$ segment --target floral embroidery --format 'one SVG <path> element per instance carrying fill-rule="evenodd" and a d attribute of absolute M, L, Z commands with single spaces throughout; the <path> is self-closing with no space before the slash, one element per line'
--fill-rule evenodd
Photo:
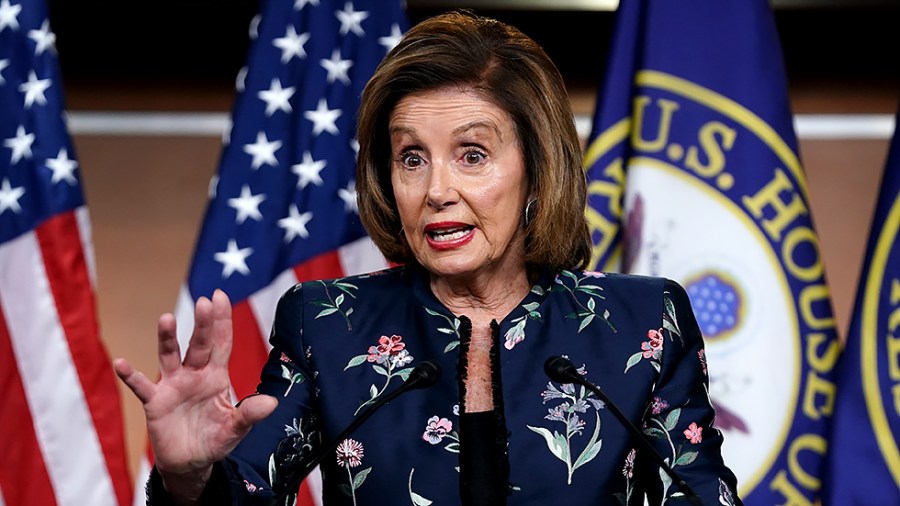
<path fill-rule="evenodd" d="M 459 438 L 457 433 L 452 430 L 452 422 L 446 418 L 440 418 L 437 416 L 432 416 L 427 423 L 425 431 L 422 436 L 424 440 L 433 445 L 439 444 L 446 438 L 453 441 L 445 446 L 445 450 L 455 453 L 459 453 Z"/>
<path fill-rule="evenodd" d="M 681 413 L 681 408 L 677 408 L 665 413 L 661 413 L 648 419 L 643 431 L 648 436 L 665 440 L 668 444 L 671 454 L 663 459 L 673 468 L 690 464 L 698 457 L 698 451 L 685 451 L 683 444 L 676 445 L 671 435 L 678 425 Z M 696 435 L 696 443 L 700 443 L 702 429 L 692 422 L 687 430 L 682 432 L 693 444 L 692 436 Z M 663 486 L 663 505 L 670 496 L 668 491 L 672 484 L 672 480 L 667 473 L 660 472 L 660 476 Z"/>
<path fill-rule="evenodd" d="M 405 348 L 405 343 L 401 342 L 403 337 L 396 335 L 380 337 L 377 345 L 369 347 L 367 353 L 355 356 L 348 363 L 344 370 L 366 363 L 371 363 L 374 371 L 379 374 L 386 377 L 385 381 L 380 390 L 374 383 L 370 387 L 369 394 L 371 398 L 361 404 L 353 414 L 358 414 L 361 409 L 375 400 L 385 391 L 393 378 L 398 377 L 406 381 L 413 368 L 404 366 L 411 363 L 414 359 Z"/>
<path fill-rule="evenodd" d="M 632 496 L 634 487 L 634 482 L 632 482 L 636 453 L 636 449 L 631 449 L 626 457 L 622 473 L 626 480 L 626 490 L 625 494 L 619 493 L 615 494 L 621 504 L 628 505 Z"/>
<path fill-rule="evenodd" d="M 665 340 L 663 330 L 668 331 L 670 340 L 674 341 L 674 336 L 678 336 L 681 340 L 681 332 L 678 326 L 674 304 L 668 296 L 668 292 L 664 292 L 663 299 L 665 309 L 662 320 L 662 326 L 658 329 L 650 329 L 647 333 L 648 340 L 641 343 L 641 351 L 636 352 L 628 358 L 624 372 L 626 372 L 642 360 L 647 360 L 655 368 L 658 373 L 661 369 L 661 361 L 663 346 Z"/>
<path fill-rule="evenodd" d="M 655 395 L 651 403 L 651 413 L 656 416 L 669 407 L 669 403 Z"/>
<path fill-rule="evenodd" d="M 566 464 L 568 472 L 568 484 L 572 483 L 572 476 L 575 470 L 594 459 L 598 454 L 602 445 L 602 440 L 599 436 L 600 425 L 599 410 L 604 407 L 604 403 L 593 397 L 593 393 L 582 387 L 577 388 L 572 384 L 562 384 L 558 389 L 552 382 L 547 384 L 547 389 L 541 394 L 544 403 L 554 400 L 563 400 L 560 404 L 548 410 L 548 414 L 544 418 L 551 421 L 559 422 L 565 425 L 565 430 L 564 434 L 541 427 L 526 425 L 529 429 L 543 436 L 551 453 Z M 587 412 L 592 406 L 595 411 L 595 424 L 593 434 L 578 457 L 572 462 L 572 441 L 575 436 L 582 435 L 586 424 L 579 415 Z M 583 366 L 578 372 L 585 374 Z"/>
<path fill-rule="evenodd" d="M 616 332 L 615 328 L 609 320 L 610 313 L 605 308 L 602 313 L 597 314 L 596 299 L 606 299 L 600 292 L 604 289 L 600 286 L 593 284 L 583 284 L 586 280 L 600 278 L 604 275 L 593 272 L 583 272 L 581 279 L 569 270 L 563 270 L 556 276 L 552 290 L 569 292 L 579 309 L 565 316 L 570 319 L 580 319 L 578 330 L 579 333 L 597 318 L 603 319 L 612 331 Z M 587 297 L 586 302 L 582 302 L 578 297 L 579 293 Z M 565 283 L 572 282 L 572 287 Z"/>
<path fill-rule="evenodd" d="M 371 467 L 361 470 L 354 476 L 351 469 L 361 465 L 364 454 L 364 448 L 361 443 L 351 438 L 348 438 L 341 442 L 335 450 L 337 464 L 346 469 L 348 475 L 349 485 L 341 485 L 341 488 L 351 496 L 354 505 L 357 505 L 355 491 L 361 486 L 372 469 Z"/>
<path fill-rule="evenodd" d="M 354 312 L 352 307 L 345 309 L 341 307 L 345 301 L 345 295 L 349 295 L 352 299 L 356 297 L 354 292 L 359 288 L 354 285 L 341 280 L 333 280 L 331 281 L 315 281 L 323 286 L 327 300 L 311 300 L 310 303 L 324 308 L 316 315 L 316 319 L 336 313 L 344 317 L 347 326 L 347 330 L 352 330 L 352 325 L 349 317 Z M 330 287 L 336 289 L 340 292 L 335 298 L 329 290 Z"/>
<path fill-rule="evenodd" d="M 293 363 L 287 355 L 282 351 L 279 361 L 282 362 L 281 367 L 281 377 L 289 381 L 289 385 L 282 397 L 287 397 L 294 385 L 302 383 L 304 381 L 304 377 L 302 373 L 294 371 L 289 365 L 293 365 Z"/>
<path fill-rule="evenodd" d="M 416 493 L 412 489 L 412 481 L 414 470 L 414 468 L 411 468 L 408 481 L 408 489 L 411 501 L 414 506 L 429 506 L 434 502 L 427 499 Z"/>
<path fill-rule="evenodd" d="M 246 490 L 251 493 L 255 493 L 259 490 L 257 486 L 251 483 L 247 480 L 243 480 Z"/>
<path fill-rule="evenodd" d="M 734 495 L 729 486 L 720 478 L 718 479 L 719 485 L 719 503 L 723 506 L 735 506 Z"/>
<path fill-rule="evenodd" d="M 542 314 L 536 310 L 540 307 L 540 303 L 535 301 L 520 306 L 528 312 L 523 316 L 515 318 L 509 322 L 513 324 L 504 335 L 504 347 L 511 351 L 516 345 L 524 340 L 526 336 L 525 329 L 529 320 L 542 321 Z M 542 297 L 546 292 L 544 288 L 538 285 L 533 285 L 531 292 Z"/>
<path fill-rule="evenodd" d="M 286 437 L 279 442 L 275 451 L 270 455 L 268 465 L 269 481 L 272 485 L 273 491 L 277 493 L 287 487 L 296 482 L 301 473 L 305 470 L 301 465 L 306 461 L 312 452 L 315 444 L 320 439 L 316 426 L 316 416 L 309 416 L 300 419 L 294 418 L 291 425 L 285 425 L 284 430 Z M 296 492 L 291 496 L 287 496 L 285 504 L 291 504 L 290 499 L 296 499 Z"/>
<path fill-rule="evenodd" d="M 449 352 L 458 347 L 460 343 L 459 326 L 461 321 L 457 318 L 451 318 L 443 314 L 423 306 L 426 312 L 430 315 L 442 318 L 447 322 L 448 326 L 446 327 L 437 327 L 438 332 L 449 335 L 453 335 L 455 339 L 449 342 L 445 348 L 444 353 Z"/>
<path fill-rule="evenodd" d="M 707 361 L 705 355 L 705 349 L 702 349 L 697 352 L 701 365 L 704 376 L 708 376 Z"/>
<path fill-rule="evenodd" d="M 695 422 L 692 422 L 687 429 L 686 428 L 683 432 L 686 438 L 693 444 L 699 444 L 702 440 L 702 432 L 703 428 L 698 426 Z"/>

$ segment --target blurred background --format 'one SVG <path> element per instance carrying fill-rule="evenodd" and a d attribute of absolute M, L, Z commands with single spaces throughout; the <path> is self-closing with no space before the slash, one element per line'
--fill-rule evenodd
<path fill-rule="evenodd" d="M 156 375 L 155 328 L 158 315 L 174 309 L 179 286 L 183 282 L 206 205 L 209 180 L 216 171 L 234 93 L 235 78 L 246 57 L 249 23 L 259 8 L 259 1 L 159 0 L 153 2 L 51 1 L 50 14 L 63 74 L 73 135 L 93 226 L 102 337 L 113 357 L 124 356 L 150 376 Z M 900 95 L 900 0 L 777 0 L 772 2 L 787 70 L 803 165 L 806 171 L 812 208 L 840 333 L 846 331 L 870 223 Z M 408 15 L 412 23 L 452 8 L 469 8 L 517 26 L 545 48 L 564 75 L 579 125 L 588 128 L 610 41 L 616 2 L 581 0 L 408 0 Z M 123 390 L 131 467 L 134 471 L 146 443 L 140 404 Z"/>

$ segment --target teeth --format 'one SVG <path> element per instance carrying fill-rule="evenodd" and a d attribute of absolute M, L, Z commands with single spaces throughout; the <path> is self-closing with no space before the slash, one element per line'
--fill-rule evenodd
<path fill-rule="evenodd" d="M 435 232 L 431 234 L 434 240 L 441 242 L 446 241 L 450 241 L 458 239 L 463 237 L 468 233 L 468 229 L 459 229 L 459 230 L 447 232 Z"/>

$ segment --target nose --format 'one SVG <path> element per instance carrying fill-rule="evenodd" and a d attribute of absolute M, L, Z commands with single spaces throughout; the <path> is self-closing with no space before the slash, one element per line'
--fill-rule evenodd
<path fill-rule="evenodd" d="M 441 210 L 458 202 L 459 198 L 459 194 L 456 188 L 456 182 L 449 164 L 437 162 L 432 165 L 428 181 L 427 202 L 429 206 L 437 210 Z"/>

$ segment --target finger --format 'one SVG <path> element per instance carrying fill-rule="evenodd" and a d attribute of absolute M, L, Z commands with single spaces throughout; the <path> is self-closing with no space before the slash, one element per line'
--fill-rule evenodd
<path fill-rule="evenodd" d="M 212 298 L 213 308 L 213 346 L 210 357 L 210 364 L 227 367 L 232 348 L 232 310 L 230 300 L 224 291 L 217 289 L 214 293 Z"/>
<path fill-rule="evenodd" d="M 166 375 L 175 371 L 181 366 L 181 360 L 180 347 L 177 339 L 176 324 L 174 316 L 170 313 L 166 313 L 161 316 L 158 322 L 158 351 L 160 371 L 162 375 Z"/>
<path fill-rule="evenodd" d="M 240 402 L 235 412 L 235 418 L 236 428 L 239 433 L 247 432 L 253 425 L 270 415 L 276 409 L 278 402 L 276 398 L 268 395 L 258 394 L 247 397 Z"/>
<path fill-rule="evenodd" d="M 183 363 L 184 367 L 199 368 L 203 367 L 208 363 L 212 346 L 213 305 L 209 299 L 205 297 L 200 297 L 196 302 L 194 316 L 194 327 L 193 332 Z"/>
<path fill-rule="evenodd" d="M 115 372 L 118 376 L 138 398 L 143 404 L 147 404 L 155 392 L 157 386 L 142 373 L 133 368 L 125 359 L 119 358 L 114 360 L 113 364 Z"/>

